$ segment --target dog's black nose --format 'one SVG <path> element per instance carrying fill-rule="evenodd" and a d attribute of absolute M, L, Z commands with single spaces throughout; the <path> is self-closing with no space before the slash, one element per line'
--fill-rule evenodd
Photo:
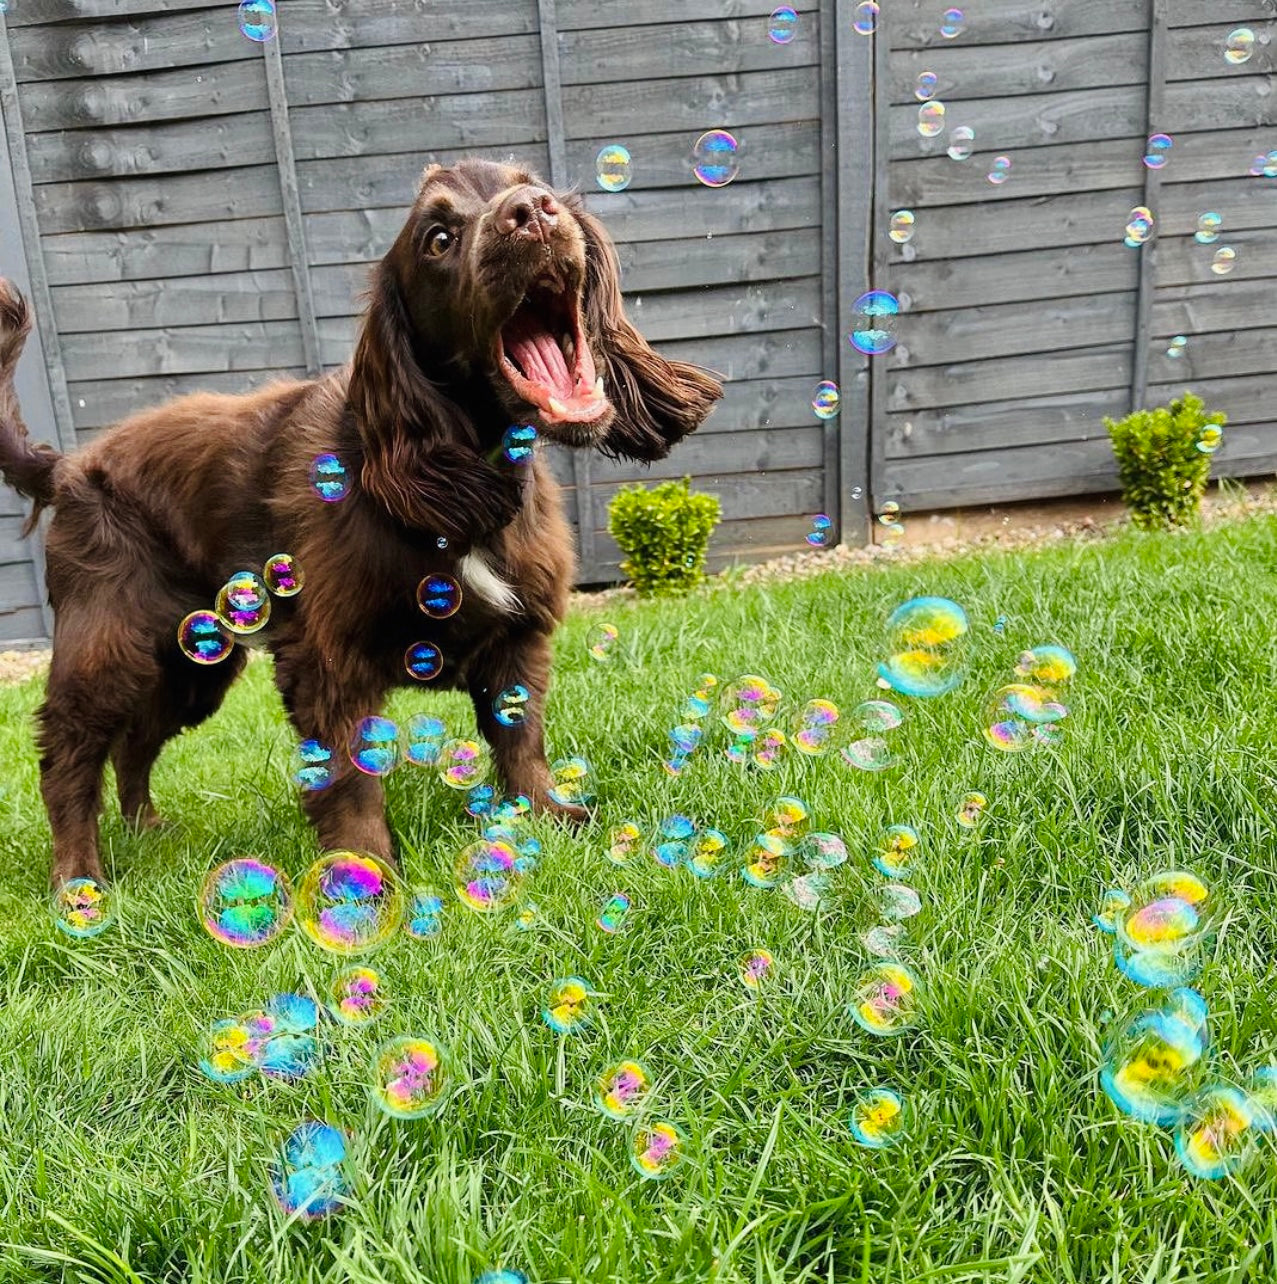
<path fill-rule="evenodd" d="M 545 240 L 548 234 L 557 224 L 560 207 L 553 195 L 535 187 L 525 185 L 511 190 L 502 200 L 494 216 L 496 229 L 503 234 Z"/>

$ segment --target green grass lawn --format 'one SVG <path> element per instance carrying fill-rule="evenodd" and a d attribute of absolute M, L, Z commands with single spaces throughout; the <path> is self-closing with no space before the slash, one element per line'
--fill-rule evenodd
<path fill-rule="evenodd" d="M 1269 1147 L 1240 1180 L 1204 1183 L 1180 1168 L 1168 1133 L 1120 1118 L 1096 1082 L 1105 1015 L 1140 1004 L 1090 919 L 1102 890 L 1169 866 L 1191 867 L 1215 885 L 1225 913 L 1217 950 L 1199 984 L 1210 1006 L 1213 1055 L 1225 1076 L 1274 1058 L 1274 729 L 1277 725 L 1277 518 L 1176 537 L 1123 536 L 1085 546 L 875 569 L 610 611 L 631 649 L 630 663 L 594 664 L 583 641 L 597 614 L 575 616 L 561 632 L 548 727 L 552 754 L 582 753 L 595 765 L 599 820 L 578 835 L 537 824 L 546 849 L 530 889 L 542 926 L 528 933 L 468 911 L 451 895 L 451 860 L 476 827 L 434 776 L 405 767 L 389 781 L 390 810 L 410 878 L 448 897 L 441 936 L 421 943 L 401 935 L 374 957 L 394 1004 L 370 1029 L 332 1028 L 327 1060 L 310 1080 L 217 1087 L 203 1079 L 194 1056 L 200 1028 L 291 988 L 323 990 L 342 965 L 294 932 L 264 951 L 231 952 L 202 933 L 193 899 L 207 869 L 237 853 L 259 854 L 299 877 L 315 853 L 285 774 L 291 740 L 265 663 L 255 663 L 216 718 L 169 747 L 156 770 L 155 796 L 171 827 L 134 838 L 109 807 L 103 839 L 121 921 L 99 939 L 76 943 L 55 932 L 46 905 L 48 838 L 30 733 L 38 682 L 0 692 L 0 1280 L 465 1282 L 496 1263 L 543 1281 L 1139 1281 L 1245 1281 L 1277 1275 L 1277 1154 Z M 788 761 L 772 775 L 729 765 L 721 727 L 679 780 L 665 776 L 660 759 L 671 717 L 700 671 L 765 673 L 794 703 L 822 695 L 846 708 L 872 697 L 883 619 L 894 605 L 920 592 L 951 596 L 967 607 L 978 644 L 969 679 L 951 696 L 906 702 L 899 768 L 866 776 L 835 760 Z M 812 915 L 733 876 L 701 884 L 643 858 L 620 870 L 602 856 L 609 825 L 683 811 L 743 841 L 780 793 L 804 797 L 819 828 L 842 832 L 853 856 L 836 874 L 833 907 Z M 868 845 L 890 822 L 912 823 L 924 837 L 923 913 L 910 922 L 908 956 L 927 986 L 919 1025 L 897 1040 L 876 1040 L 848 1020 L 845 999 L 868 958 L 857 936 L 875 922 Z M 980 707 L 1026 645 L 1062 642 L 1080 658 L 1062 745 L 1003 757 L 980 739 Z M 286 1222 L 269 1197 L 267 1168 L 282 1138 L 306 1117 L 336 1122 L 352 1132 L 353 1205 L 313 1225 Z M 626 1130 L 590 1107 L 592 1076 L 626 1055 L 642 1059 L 658 1080 L 655 1112 L 686 1130 L 694 1159 L 666 1183 L 643 1183 L 629 1167 Z M 435 1034 L 455 1051 L 465 1081 L 439 1118 L 392 1122 L 369 1103 L 367 1062 L 381 1038 L 410 1030 Z M 897 1150 L 873 1153 L 854 1144 L 846 1120 L 855 1093 L 880 1082 L 904 1089 L 916 1112 L 913 1135 Z M 608 995 L 592 1032 L 560 1039 L 537 1015 L 549 981 L 580 973 Z M 756 998 L 738 982 L 736 960 L 753 945 L 773 951 L 781 977 Z M 458 732 L 473 726 L 461 697 L 400 693 L 391 713 L 440 712 Z M 606 896 L 621 889 L 636 901 L 627 932 L 607 937 L 593 923 Z M 988 795 L 986 822 L 975 835 L 955 824 L 957 802 L 971 789 Z"/>

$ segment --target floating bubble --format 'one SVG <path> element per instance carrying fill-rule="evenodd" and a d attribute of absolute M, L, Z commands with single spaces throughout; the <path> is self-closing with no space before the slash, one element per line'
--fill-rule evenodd
<path fill-rule="evenodd" d="M 852 346 L 866 355 L 882 355 L 896 347 L 895 320 L 899 313 L 899 303 L 896 297 L 885 291 L 873 290 L 859 296 L 853 304 L 853 328 L 849 336 Z"/>
<path fill-rule="evenodd" d="M 876 31 L 879 14 L 879 4 L 871 0 L 866 0 L 857 4 L 853 14 L 853 30 L 857 33 L 863 35 L 871 35 Z"/>
<path fill-rule="evenodd" d="M 915 98 L 921 102 L 926 102 L 933 98 L 937 90 L 938 80 L 936 73 L 928 70 L 919 73 L 915 89 Z"/>
<path fill-rule="evenodd" d="M 767 889 L 775 887 L 788 867 L 791 850 L 790 844 L 779 834 L 765 833 L 756 836 L 745 854 L 741 877 L 754 888 Z"/>
<path fill-rule="evenodd" d="M 462 590 L 457 581 L 449 575 L 438 573 L 433 573 L 422 578 L 417 589 L 417 601 L 420 610 L 432 619 L 446 619 L 455 614 L 460 607 L 462 599 Z"/>
<path fill-rule="evenodd" d="M 535 903 L 528 902 L 520 908 L 515 920 L 517 929 L 521 931 L 530 931 L 539 925 L 540 919 L 540 909 Z"/>
<path fill-rule="evenodd" d="M 242 1081 L 257 1072 L 257 1050 L 250 1031 L 239 1019 L 229 1018 L 216 1021 L 203 1032 L 199 1060 L 200 1069 L 210 1081 L 218 1083 L 233 1083 Z"/>
<path fill-rule="evenodd" d="M 1203 1090 L 1190 1103 L 1176 1130 L 1175 1143 L 1177 1153 L 1184 1167 L 1195 1176 L 1214 1181 L 1241 1172 L 1255 1158 L 1259 1136 L 1266 1130 L 1261 1120 L 1261 1112 L 1244 1092 L 1232 1086 L 1216 1084 Z"/>
<path fill-rule="evenodd" d="M 303 1078 L 318 1066 L 322 1058 L 321 1048 L 318 1040 L 311 1035 L 292 1032 L 282 1032 L 273 1035 L 264 1042 L 259 1062 L 259 1069 L 269 1078 L 295 1081 Z"/>
<path fill-rule="evenodd" d="M 608 859 L 617 865 L 626 865 L 640 848 L 642 841 L 642 830 L 638 824 L 632 821 L 623 823 L 612 829 L 606 854 Z"/>
<path fill-rule="evenodd" d="M 1141 1012 L 1119 1028 L 1104 1048 L 1100 1080 L 1105 1092 L 1120 1110 L 1138 1120 L 1169 1127 L 1178 1123 L 1184 1116 L 1196 1088 L 1205 1050 L 1204 1033 L 1171 1006 Z"/>
<path fill-rule="evenodd" d="M 904 884 L 896 883 L 888 883 L 877 888 L 874 895 L 879 914 L 889 922 L 898 923 L 916 915 L 921 911 L 921 897 L 915 889 Z"/>
<path fill-rule="evenodd" d="M 1048 690 L 1037 685 L 1013 684 L 998 689 L 986 703 L 983 734 L 987 742 L 993 747 L 1006 752 L 1020 751 L 1034 744 L 1053 743 L 1059 736 L 1059 724 L 1067 715 L 1067 708 Z"/>
<path fill-rule="evenodd" d="M 417 1119 L 436 1113 L 444 1104 L 452 1080 L 441 1045 L 431 1038 L 415 1035 L 404 1035 L 389 1040 L 378 1049 L 373 1058 L 371 1092 L 374 1103 L 387 1115 L 400 1119 Z"/>
<path fill-rule="evenodd" d="M 791 722 L 790 743 L 796 751 L 810 757 L 822 756 L 832 748 L 840 715 L 839 707 L 832 702 L 822 699 L 813 699 L 796 711 Z"/>
<path fill-rule="evenodd" d="M 198 906 L 201 923 L 212 938 L 232 948 L 252 948 L 269 943 L 282 934 L 292 917 L 294 908 L 293 894 L 287 875 L 258 859 L 244 857 L 227 861 L 210 872 L 201 889 Z"/>
<path fill-rule="evenodd" d="M 781 889 L 785 896 L 801 909 L 814 913 L 828 903 L 831 886 L 830 877 L 822 871 L 814 871 L 795 877 L 782 884 Z"/>
<path fill-rule="evenodd" d="M 234 648 L 234 638 L 214 611 L 206 610 L 196 610 L 184 617 L 177 629 L 177 638 L 180 649 L 187 658 L 197 663 L 207 665 L 218 663 L 228 658 Z"/>
<path fill-rule="evenodd" d="M 862 1092 L 853 1102 L 849 1124 L 853 1137 L 860 1145 L 874 1149 L 886 1148 L 902 1141 L 907 1136 L 907 1117 L 904 1100 L 891 1088 L 879 1087 Z"/>
<path fill-rule="evenodd" d="M 747 674 L 738 678 L 724 689 L 721 700 L 723 710 L 722 721 L 729 730 L 738 733 L 758 732 L 776 717 L 783 695 L 770 685 L 766 679 L 757 675 Z"/>
<path fill-rule="evenodd" d="M 1129 898 L 1129 904 L 1113 919 L 1116 933 L 1115 961 L 1125 976 L 1150 989 L 1184 985 L 1201 971 L 1204 952 L 1214 935 L 1214 907 L 1208 887 L 1197 876 L 1187 871 L 1176 870 L 1160 872 L 1141 884 Z"/>
<path fill-rule="evenodd" d="M 960 161 L 968 160 L 972 155 L 974 150 L 975 130 L 968 126 L 957 126 L 950 131 L 947 153 L 951 160 Z"/>
<path fill-rule="evenodd" d="M 357 725 L 351 737 L 349 752 L 352 765 L 363 774 L 376 777 L 386 777 L 400 765 L 401 750 L 398 726 L 393 720 L 374 715 L 362 719 Z"/>
<path fill-rule="evenodd" d="M 899 210 L 892 214 L 890 222 L 889 237 L 895 244 L 907 244 L 912 240 L 915 229 L 915 216 L 912 210 Z"/>
<path fill-rule="evenodd" d="M 468 791 L 465 802 L 465 808 L 468 814 L 476 819 L 489 816 L 495 803 L 496 791 L 492 785 L 486 784 L 481 784 L 475 786 Z"/>
<path fill-rule="evenodd" d="M 842 759 L 849 765 L 864 771 L 882 771 L 894 765 L 896 758 L 885 737 L 886 733 L 898 727 L 903 720 L 903 715 L 897 706 L 887 701 L 867 701 L 852 710 L 848 719 L 852 729 L 852 740 L 840 750 Z"/>
<path fill-rule="evenodd" d="M 619 653 L 620 630 L 614 625 L 605 623 L 592 626 L 587 635 L 587 652 L 593 660 L 604 663 L 613 661 Z"/>
<path fill-rule="evenodd" d="M 755 765 L 764 770 L 773 770 L 779 765 L 787 744 L 787 738 L 782 730 L 769 728 L 761 732 L 754 738 L 752 755 Z"/>
<path fill-rule="evenodd" d="M 662 821 L 659 830 L 661 841 L 653 846 L 651 854 L 656 863 L 666 869 L 674 869 L 687 860 L 690 850 L 690 842 L 696 831 L 695 823 L 687 816 L 680 814 L 675 814 Z"/>
<path fill-rule="evenodd" d="M 681 1131 L 671 1122 L 658 1120 L 637 1128 L 632 1135 L 631 1164 L 644 1180 L 663 1180 L 673 1174 L 685 1161 L 685 1139 Z"/>
<path fill-rule="evenodd" d="M 433 680 L 442 671 L 443 659 L 441 651 L 435 644 L 427 641 L 420 641 L 410 645 L 405 652 L 404 661 L 406 670 L 409 676 L 418 681 L 424 682 Z"/>
<path fill-rule="evenodd" d="M 1173 146 L 1173 140 L 1170 136 L 1163 133 L 1150 135 L 1147 141 L 1143 163 L 1148 169 L 1159 169 L 1165 166 L 1169 158 L 1169 154 Z"/>
<path fill-rule="evenodd" d="M 737 140 L 729 131 L 716 129 L 706 132 L 698 138 L 693 149 L 693 171 L 697 179 L 707 187 L 720 188 L 729 184 L 737 177 L 739 170 L 739 145 Z"/>
<path fill-rule="evenodd" d="M 743 984 L 752 991 L 758 991 L 775 977 L 775 959 L 769 950 L 758 948 L 749 951 L 739 959 L 738 973 Z"/>
<path fill-rule="evenodd" d="M 877 853 L 872 860 L 873 867 L 886 877 L 896 879 L 909 876 L 920 840 L 916 830 L 906 825 L 892 825 L 885 830 L 879 842 Z"/>
<path fill-rule="evenodd" d="M 438 895 L 427 889 L 421 889 L 414 892 L 410 901 L 404 923 L 405 932 L 414 939 L 422 940 L 438 936 L 442 930 L 443 901 Z"/>
<path fill-rule="evenodd" d="M 312 487 L 322 500 L 328 503 L 338 502 L 346 498 L 351 488 L 351 480 L 344 463 L 335 453 L 321 453 L 313 459 L 309 469 L 309 479 Z"/>
<path fill-rule="evenodd" d="M 114 898 L 110 889 L 91 878 L 81 877 L 63 882 L 53 894 L 54 921 L 59 930 L 73 938 L 84 939 L 96 936 L 107 929 L 115 920 Z"/>
<path fill-rule="evenodd" d="M 436 547 L 441 550 L 448 548 L 448 540 L 446 536 L 441 535 L 436 538 Z"/>
<path fill-rule="evenodd" d="M 589 982 L 578 976 L 570 976 L 556 981 L 551 985 L 545 1005 L 542 1010 L 542 1018 L 553 1031 L 560 1034 L 571 1034 L 580 1032 L 593 1023 L 596 993 Z"/>
<path fill-rule="evenodd" d="M 956 38 L 965 28 L 965 17 L 962 9 L 950 8 L 945 11 L 942 17 L 940 28 L 940 35 L 946 39 Z"/>
<path fill-rule="evenodd" d="M 1248 61 L 1254 52 L 1255 36 L 1251 29 L 1242 27 L 1231 31 L 1225 40 L 1225 59 L 1231 65 L 1241 65 Z"/>
<path fill-rule="evenodd" d="M 778 798 L 768 807 L 763 818 L 763 831 L 774 833 L 785 839 L 798 839 L 804 836 L 810 828 L 810 809 L 804 801 L 796 797 L 786 795 Z"/>
<path fill-rule="evenodd" d="M 966 613 L 957 603 L 938 597 L 918 597 L 905 602 L 890 614 L 885 625 L 885 648 L 888 658 L 878 664 L 878 675 L 894 690 L 904 695 L 929 698 L 945 694 L 955 689 L 965 679 L 970 650 L 970 631 Z"/>
<path fill-rule="evenodd" d="M 520 726 L 526 722 L 530 710 L 531 694 L 528 688 L 521 684 L 514 684 L 500 692 L 494 701 L 493 709 L 496 721 L 503 726 L 508 727 Z"/>
<path fill-rule="evenodd" d="M 275 1022 L 278 1029 L 283 1032 L 300 1034 L 313 1032 L 318 1027 L 320 1014 L 318 1004 L 307 995 L 294 992 L 274 994 L 267 1002 L 266 1012 Z"/>
<path fill-rule="evenodd" d="M 623 893 L 614 893 L 605 903 L 595 923 L 605 933 L 614 934 L 622 930 L 632 905 L 631 899 Z"/>
<path fill-rule="evenodd" d="M 1136 248 L 1146 243 L 1152 235 L 1155 221 L 1151 211 L 1147 207 L 1139 206 L 1131 210 L 1126 227 L 1125 243 L 1128 247 Z"/>
<path fill-rule="evenodd" d="M 1173 359 L 1178 359 L 1183 356 L 1187 346 L 1187 338 L 1182 335 L 1171 337 L 1166 352 L 1167 357 Z"/>
<path fill-rule="evenodd" d="M 280 1160 L 271 1167 L 272 1190 L 281 1210 L 290 1216 L 297 1216 L 305 1220 L 314 1220 L 338 1211 L 343 1207 L 349 1194 L 349 1186 L 342 1169 L 347 1154 L 345 1138 L 339 1130 L 319 1122 L 307 1122 L 296 1128 L 284 1144 Z"/>
<path fill-rule="evenodd" d="M 769 22 L 768 36 L 771 41 L 776 44 L 786 44 L 791 42 L 795 37 L 798 17 L 795 9 L 789 6 L 780 6 L 772 12 Z"/>
<path fill-rule="evenodd" d="M 1236 263 L 1237 253 L 1234 248 L 1226 246 L 1220 248 L 1215 252 L 1211 265 L 1211 270 L 1215 275 L 1222 276 L 1231 273 Z"/>
<path fill-rule="evenodd" d="M 808 833 L 802 840 L 799 849 L 802 858 L 808 866 L 820 870 L 829 870 L 846 863 L 848 856 L 846 844 L 839 834 L 824 832 Z"/>
<path fill-rule="evenodd" d="M 1196 443 L 1196 449 L 1203 454 L 1214 454 L 1223 443 L 1224 434 L 1221 424 L 1209 423 L 1202 426 Z"/>
<path fill-rule="evenodd" d="M 451 789 L 468 790 L 483 780 L 487 773 L 489 765 L 488 756 L 482 744 L 475 740 L 458 738 L 448 741 L 441 746 L 435 763 L 442 783 Z"/>
<path fill-rule="evenodd" d="M 558 760 L 551 765 L 552 786 L 547 790 L 548 798 L 562 806 L 585 806 L 594 799 L 590 765 L 584 757 L 575 756 Z"/>
<path fill-rule="evenodd" d="M 973 792 L 964 796 L 957 809 L 956 818 L 959 824 L 968 829 L 973 829 L 978 826 L 987 806 L 988 800 L 982 793 Z"/>
<path fill-rule="evenodd" d="M 533 457 L 535 443 L 538 435 L 535 426 L 529 424 L 509 426 L 504 432 L 502 442 L 503 453 L 506 460 L 513 464 L 525 463 Z"/>
<path fill-rule="evenodd" d="M 407 727 L 404 754 L 406 760 L 414 765 L 432 767 L 438 764 L 440 754 L 447 737 L 446 727 L 443 721 L 430 715 L 418 714 L 410 717 Z"/>
<path fill-rule="evenodd" d="M 649 1097 L 651 1089 L 651 1079 L 645 1068 L 638 1061 L 624 1060 L 604 1071 L 595 1082 L 592 1097 L 595 1107 L 607 1118 L 619 1121 L 629 1121 L 636 1117 Z"/>
<path fill-rule="evenodd" d="M 271 556 L 264 564 L 262 578 L 269 592 L 278 597 L 291 597 L 300 592 L 304 585 L 304 575 L 295 558 L 287 553 L 278 553 Z"/>
<path fill-rule="evenodd" d="M 993 631 L 998 634 L 1003 634 L 1008 623 L 1008 617 L 1004 614 L 999 614 L 994 623 L 993 627 Z"/>
<path fill-rule="evenodd" d="M 603 190 L 612 193 L 620 192 L 628 188 L 632 180 L 631 165 L 631 154 L 627 148 L 620 144 L 606 144 L 597 154 L 595 167 L 598 186 Z"/>
<path fill-rule="evenodd" d="M 668 734 L 668 738 L 675 753 L 685 757 L 693 752 L 699 745 L 703 738 L 703 729 L 695 723 L 683 723 L 672 728 Z"/>
<path fill-rule="evenodd" d="M 388 1000 L 379 973 L 371 968 L 361 966 L 345 970 L 335 977 L 328 989 L 327 1006 L 332 1015 L 343 1024 L 358 1025 L 372 1021 L 386 1009 Z"/>
<path fill-rule="evenodd" d="M 1073 677 L 1077 668 L 1076 658 L 1065 648 L 1053 644 L 1038 646 L 1024 652 L 1018 657 L 1015 673 L 1037 684 L 1054 685 L 1067 681 Z"/>
<path fill-rule="evenodd" d="M 1219 233 L 1223 220 L 1221 215 L 1216 212 L 1206 212 L 1199 216 L 1197 222 L 1197 229 L 1194 236 L 1195 241 L 1201 244 L 1211 244 L 1218 240 Z"/>
<path fill-rule="evenodd" d="M 507 1268 L 489 1270 L 475 1277 L 474 1284 L 530 1284 L 527 1275 L 522 1272 Z"/>
<path fill-rule="evenodd" d="M 923 104 L 918 111 L 917 132 L 921 137 L 928 138 L 936 137 L 944 130 L 946 110 L 944 103 L 936 100 L 931 100 Z"/>
<path fill-rule="evenodd" d="M 1010 175 L 1012 164 L 1010 158 L 1004 155 L 994 156 L 987 178 L 992 185 L 1000 185 L 1006 182 Z"/>
<path fill-rule="evenodd" d="M 698 721 L 708 715 L 712 707 L 714 699 L 714 690 L 719 682 L 715 675 L 706 673 L 698 678 L 695 691 L 687 698 L 682 711 L 684 717 L 693 721 Z"/>
<path fill-rule="evenodd" d="M 242 0 L 239 6 L 239 24 L 241 32 L 248 38 L 255 42 L 262 43 L 274 37 L 276 33 L 277 23 L 275 6 L 272 0 Z"/>
<path fill-rule="evenodd" d="M 320 856 L 311 866 L 297 887 L 296 904 L 298 925 L 318 947 L 336 954 L 355 954 L 384 944 L 398 929 L 403 919 L 406 897 L 401 883 L 391 867 L 374 854 L 349 851 L 332 851 Z"/>
<path fill-rule="evenodd" d="M 819 383 L 816 388 L 812 400 L 812 409 L 816 416 L 824 421 L 834 418 L 840 411 L 840 394 L 837 382 L 827 380 Z"/>
<path fill-rule="evenodd" d="M 1272 1134 L 1277 1128 L 1277 1066 L 1269 1065 L 1256 1069 L 1251 1075 L 1247 1084 L 1249 1097 L 1256 1114 L 1256 1125 L 1261 1132 Z"/>
<path fill-rule="evenodd" d="M 271 608 L 269 595 L 265 582 L 254 572 L 245 570 L 234 573 L 219 591 L 214 604 L 215 613 L 225 627 L 237 635 L 250 635 L 261 630 L 270 620 Z"/>
<path fill-rule="evenodd" d="M 900 1034 L 915 1022 L 917 1015 L 918 983 L 912 972 L 898 961 L 876 963 L 864 972 L 857 982 L 849 1006 L 849 1012 L 858 1025 L 870 1033 L 881 1036 Z"/>
<path fill-rule="evenodd" d="M 479 912 L 493 912 L 513 904 L 522 893 L 525 877 L 525 868 L 521 868 L 517 849 L 507 841 L 484 838 L 464 847 L 454 862 L 455 885 L 459 898 L 469 907 Z"/>
<path fill-rule="evenodd" d="M 811 529 L 806 536 L 806 542 L 813 547 L 826 547 L 832 542 L 832 521 L 826 514 L 818 514 L 811 518 Z"/>
<path fill-rule="evenodd" d="M 1115 934 L 1118 920 L 1123 916 L 1131 904 L 1131 897 L 1122 889 L 1110 888 L 1105 891 L 1101 898 L 1100 907 L 1092 917 L 1092 921 L 1102 931 L 1109 934 Z"/>
<path fill-rule="evenodd" d="M 698 878 L 705 879 L 715 876 L 725 867 L 731 842 L 723 832 L 714 828 L 707 828 L 697 834 L 687 850 L 686 863 L 689 870 Z"/>

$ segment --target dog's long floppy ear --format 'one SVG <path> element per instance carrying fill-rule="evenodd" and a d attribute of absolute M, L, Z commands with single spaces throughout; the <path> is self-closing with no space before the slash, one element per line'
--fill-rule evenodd
<path fill-rule="evenodd" d="M 461 548 L 509 523 L 518 509 L 519 492 L 510 479 L 477 453 L 475 429 L 463 411 L 441 391 L 422 368 L 413 344 L 413 328 L 390 256 L 375 269 L 369 303 L 353 359 L 347 399 L 359 431 L 363 453 L 361 487 L 398 522 L 417 531 L 442 535 Z"/>
<path fill-rule="evenodd" d="M 623 311 L 618 260 L 612 242 L 599 221 L 574 202 L 572 209 L 586 236 L 587 264 L 584 305 L 586 327 L 597 369 L 604 379 L 604 391 L 616 409 L 616 418 L 600 448 L 606 453 L 649 462 L 666 456 L 673 445 L 701 425 L 723 393 L 720 381 L 688 363 L 668 360 L 655 352 L 629 321 Z"/>

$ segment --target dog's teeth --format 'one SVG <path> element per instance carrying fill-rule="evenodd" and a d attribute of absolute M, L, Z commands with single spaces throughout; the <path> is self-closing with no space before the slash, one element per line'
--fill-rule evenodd
<path fill-rule="evenodd" d="M 568 418 L 569 414 L 568 408 L 560 401 L 554 398 L 549 398 L 548 408 L 551 413 L 562 419 Z"/>
<path fill-rule="evenodd" d="M 596 396 L 601 399 L 604 397 L 604 386 L 603 377 L 599 376 L 596 380 L 594 387 L 594 391 Z"/>

